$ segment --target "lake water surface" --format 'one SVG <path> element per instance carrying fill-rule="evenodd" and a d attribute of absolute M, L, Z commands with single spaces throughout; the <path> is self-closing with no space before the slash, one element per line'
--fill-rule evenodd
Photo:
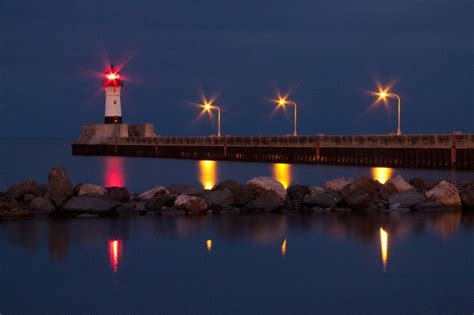
<path fill-rule="evenodd" d="M 460 212 L 429 214 L 376 214 L 366 215 L 344 214 L 267 214 L 169 217 L 156 215 L 128 218 L 86 218 L 63 220 L 32 220 L 0 223 L 0 314 L 139 314 L 144 313 L 173 314 L 471 314 L 474 309 L 474 214 Z M 406 177 L 421 176 L 429 180 L 447 179 L 457 181 L 472 179 L 474 173 L 455 171 L 251 163 L 106 157 L 72 157 L 68 140 L 46 140 L 2 139 L 0 145 L 0 190 L 5 190 L 13 183 L 30 177 L 46 184 L 48 169 L 60 165 L 65 166 L 72 182 L 87 182 L 105 185 L 126 185 L 133 191 L 142 191 L 158 184 L 185 183 L 208 189 L 227 177 L 243 182 L 258 175 L 274 176 L 286 186 L 292 183 L 317 184 L 339 176 L 355 177 L 366 173 L 383 182 L 398 173 Z"/>

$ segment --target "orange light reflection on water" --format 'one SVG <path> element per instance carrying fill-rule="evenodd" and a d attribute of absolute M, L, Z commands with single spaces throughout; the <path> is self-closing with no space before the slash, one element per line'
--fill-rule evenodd
<path fill-rule="evenodd" d="M 380 229 L 380 241 L 381 251 L 381 255 L 384 271 L 387 271 L 388 257 L 388 234 L 381 226 Z"/>
<path fill-rule="evenodd" d="M 106 157 L 105 160 L 105 177 L 104 181 L 106 187 L 125 187 L 124 170 L 124 159 L 117 157 Z"/>
<path fill-rule="evenodd" d="M 217 163 L 216 161 L 208 160 L 202 160 L 200 161 L 199 162 L 199 179 L 204 189 L 208 190 L 212 189 L 216 185 L 217 179 Z"/>
<path fill-rule="evenodd" d="M 292 179 L 292 166 L 291 164 L 283 163 L 274 163 L 273 166 L 273 177 L 285 187 L 285 189 L 288 188 L 291 183 Z"/>
<path fill-rule="evenodd" d="M 120 240 L 109 240 L 109 257 L 112 268 L 112 269 L 114 273 L 118 271 L 118 267 L 121 256 L 122 245 L 122 241 Z"/>
<path fill-rule="evenodd" d="M 287 239 L 284 239 L 284 240 L 281 247 L 281 255 L 284 255 L 282 256 L 286 255 L 287 249 Z"/>
<path fill-rule="evenodd" d="M 213 241 L 209 239 L 209 240 L 206 241 L 206 247 L 209 253 L 210 252 L 211 252 L 213 244 Z"/>
<path fill-rule="evenodd" d="M 385 167 L 372 167 L 371 170 L 372 177 L 373 179 L 378 181 L 382 184 L 386 183 L 392 176 L 394 172 L 394 169 Z"/>

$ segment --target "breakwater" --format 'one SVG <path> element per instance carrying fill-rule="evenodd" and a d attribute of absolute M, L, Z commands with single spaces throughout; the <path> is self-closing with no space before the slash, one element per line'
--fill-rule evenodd
<path fill-rule="evenodd" d="M 131 128 L 120 125 L 107 125 L 108 131 L 104 132 L 104 125 L 84 125 L 82 134 L 72 145 L 72 154 L 77 155 L 96 155 L 193 159 L 270 162 L 374 166 L 437 168 L 474 169 L 474 134 L 405 135 L 399 136 L 384 135 L 350 136 L 330 136 L 326 135 L 306 136 L 264 136 L 176 137 L 158 136 L 154 134 L 152 125 L 135 125 Z"/>

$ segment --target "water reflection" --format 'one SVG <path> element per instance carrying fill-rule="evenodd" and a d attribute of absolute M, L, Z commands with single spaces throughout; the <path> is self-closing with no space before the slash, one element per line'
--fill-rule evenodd
<path fill-rule="evenodd" d="M 382 262 L 384 271 L 387 271 L 388 257 L 388 234 L 381 226 L 380 229 L 380 238 L 381 254 Z"/>
<path fill-rule="evenodd" d="M 125 175 L 124 168 L 124 163 L 125 159 L 118 157 L 107 157 L 104 159 L 105 163 L 105 174 L 104 182 L 106 187 L 121 187 L 126 186 L 124 176 Z"/>
<path fill-rule="evenodd" d="M 122 241 L 120 240 L 110 240 L 108 245 L 109 247 L 109 257 L 111 266 L 114 273 L 118 271 L 118 267 L 121 255 L 122 245 Z"/>
<path fill-rule="evenodd" d="M 292 179 L 292 166 L 291 164 L 281 163 L 274 163 L 273 166 L 273 177 L 278 181 L 286 188 L 288 188 L 291 183 Z"/>
<path fill-rule="evenodd" d="M 287 249 L 287 239 L 284 239 L 284 240 L 281 246 L 281 254 L 282 256 L 286 255 Z"/>
<path fill-rule="evenodd" d="M 373 179 L 378 181 L 382 184 L 384 184 L 386 182 L 393 176 L 394 170 L 393 168 L 381 167 L 372 167 L 371 170 L 372 177 Z"/>
<path fill-rule="evenodd" d="M 210 253 L 212 249 L 213 244 L 212 240 L 208 239 L 206 242 L 206 247 L 208 252 Z"/>
<path fill-rule="evenodd" d="M 216 161 L 208 160 L 202 160 L 200 161 L 199 162 L 199 179 L 204 189 L 210 190 L 211 189 L 216 185 L 217 181 L 217 163 Z"/>

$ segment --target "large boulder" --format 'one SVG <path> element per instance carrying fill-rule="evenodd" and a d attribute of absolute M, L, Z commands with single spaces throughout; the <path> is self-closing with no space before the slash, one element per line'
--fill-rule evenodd
<path fill-rule="evenodd" d="M 28 208 L 33 214 L 43 214 L 47 215 L 55 211 L 56 209 L 55 207 L 49 198 L 45 197 L 36 197 L 29 203 Z"/>
<path fill-rule="evenodd" d="M 175 195 L 177 196 L 183 194 L 183 195 L 194 196 L 201 196 L 202 192 L 198 189 L 189 185 L 186 185 L 175 184 L 168 186 L 167 189 L 171 195 Z"/>
<path fill-rule="evenodd" d="M 376 181 L 369 177 L 369 176 L 364 175 L 359 177 L 355 180 L 355 181 L 345 186 L 341 191 L 344 198 L 346 198 L 353 194 L 357 192 L 362 191 L 366 192 L 369 196 L 373 196 L 375 194 L 377 185 L 376 186 Z"/>
<path fill-rule="evenodd" d="M 414 191 L 416 190 L 414 186 L 410 185 L 401 175 L 397 175 L 397 176 L 391 178 L 383 185 L 386 187 L 391 191 L 395 193 L 407 191 Z"/>
<path fill-rule="evenodd" d="M 245 210 L 259 210 L 267 212 L 281 210 L 285 206 L 285 202 L 277 192 L 273 190 L 264 190 L 262 194 L 255 199 L 251 201 L 246 205 Z"/>
<path fill-rule="evenodd" d="M 175 208 L 184 210 L 187 213 L 201 213 L 205 212 L 208 208 L 208 204 L 205 199 L 200 197 L 181 194 L 176 199 L 174 203 Z"/>
<path fill-rule="evenodd" d="M 158 186 L 142 193 L 138 196 L 138 199 L 143 200 L 149 200 L 160 195 L 167 194 L 169 194 L 169 191 L 164 187 L 162 186 Z"/>
<path fill-rule="evenodd" d="M 247 184 L 251 190 L 253 190 L 258 196 L 262 195 L 266 191 L 273 191 L 279 195 L 283 202 L 287 197 L 287 191 L 282 184 L 272 177 L 255 177 L 247 182 Z"/>
<path fill-rule="evenodd" d="M 306 195 L 304 198 L 303 204 L 305 205 L 312 206 L 319 206 L 325 208 L 333 208 L 337 206 L 342 200 L 342 196 L 339 192 L 333 191 L 330 191 L 326 192 L 321 192 L 313 194 Z"/>
<path fill-rule="evenodd" d="M 470 182 L 472 183 L 466 183 L 463 185 L 461 187 L 460 193 L 463 206 L 466 209 L 474 209 L 474 182 Z"/>
<path fill-rule="evenodd" d="M 450 211 L 454 210 L 454 208 L 435 201 L 427 201 L 425 202 L 421 202 L 414 206 L 414 210 L 416 211 L 423 212 L 443 212 Z"/>
<path fill-rule="evenodd" d="M 228 189 L 224 189 L 222 190 L 217 190 L 206 192 L 204 195 L 204 197 L 209 205 L 209 206 L 213 208 L 218 207 L 224 205 L 232 205 L 234 202 L 234 197 L 230 190 Z"/>
<path fill-rule="evenodd" d="M 0 196 L 0 211 L 9 211 L 18 207 L 18 203 L 16 199 L 14 197 L 7 195 L 3 196 Z"/>
<path fill-rule="evenodd" d="M 243 206 L 247 204 L 251 199 L 251 193 L 250 189 L 246 186 L 236 182 L 232 180 L 225 180 L 219 184 L 213 189 L 216 190 L 222 190 L 227 189 L 232 193 L 234 200 L 233 205 L 238 206 Z"/>
<path fill-rule="evenodd" d="M 123 202 L 130 200 L 130 194 L 127 188 L 125 187 L 107 187 L 106 189 L 108 198 L 116 201 Z"/>
<path fill-rule="evenodd" d="M 169 207 L 173 206 L 175 201 L 175 197 L 168 194 L 159 194 L 146 201 L 145 208 L 151 211 L 155 211 L 159 212 L 164 206 L 168 206 Z"/>
<path fill-rule="evenodd" d="M 98 198 L 90 196 L 77 196 L 70 199 L 62 205 L 61 210 L 63 212 L 68 212 L 74 215 L 85 214 L 96 214 L 100 215 L 111 214 L 112 210 L 113 210 L 122 204 L 117 201 L 112 200 L 103 198 Z"/>
<path fill-rule="evenodd" d="M 291 185 L 287 190 L 290 200 L 296 202 L 302 202 L 305 196 L 311 193 L 309 187 L 302 185 L 294 184 L 296 185 Z"/>
<path fill-rule="evenodd" d="M 362 189 L 360 189 L 355 191 L 351 194 L 345 197 L 344 200 L 350 209 L 357 210 L 367 210 L 372 202 L 373 201 L 373 197 L 366 191 Z"/>
<path fill-rule="evenodd" d="M 327 181 L 323 186 L 326 190 L 340 191 L 346 186 L 353 183 L 354 181 L 353 179 L 344 177 L 340 177 L 342 178 L 339 178 Z"/>
<path fill-rule="evenodd" d="M 90 184 L 82 184 L 78 189 L 77 194 L 78 196 L 87 194 L 91 193 L 104 195 L 108 192 L 107 191 L 104 187 L 98 185 Z"/>
<path fill-rule="evenodd" d="M 19 201 L 23 201 L 24 200 L 24 196 L 27 195 L 37 197 L 42 196 L 42 193 L 40 184 L 32 180 L 27 180 L 22 182 L 21 182 L 14 185 L 9 188 L 6 193 L 7 195 L 12 197 Z"/>
<path fill-rule="evenodd" d="M 50 170 L 48 177 L 48 190 L 47 195 L 58 208 L 67 200 L 73 196 L 73 187 L 69 179 L 66 174 L 64 167 L 58 167 Z"/>
<path fill-rule="evenodd" d="M 443 180 L 443 181 L 439 182 L 435 187 L 428 191 L 425 194 L 428 199 L 432 201 L 436 201 L 448 206 L 459 207 L 462 205 L 461 198 L 458 189 L 452 184 L 448 182 Z"/>
<path fill-rule="evenodd" d="M 422 194 L 415 191 L 405 191 L 397 193 L 396 193 L 390 196 L 388 200 L 390 209 L 406 208 L 410 208 L 414 206 L 419 203 L 424 202 L 426 201 L 426 197 Z"/>
<path fill-rule="evenodd" d="M 121 205 L 114 209 L 114 210 L 118 215 L 123 216 L 137 214 L 143 215 L 147 213 L 147 210 L 145 204 L 147 203 L 144 201 L 130 201 L 126 202 L 121 204 Z"/>
<path fill-rule="evenodd" d="M 409 182 L 409 184 L 413 186 L 417 191 L 422 192 L 427 190 L 427 186 L 425 182 L 422 178 L 418 177 L 413 177 Z"/>

